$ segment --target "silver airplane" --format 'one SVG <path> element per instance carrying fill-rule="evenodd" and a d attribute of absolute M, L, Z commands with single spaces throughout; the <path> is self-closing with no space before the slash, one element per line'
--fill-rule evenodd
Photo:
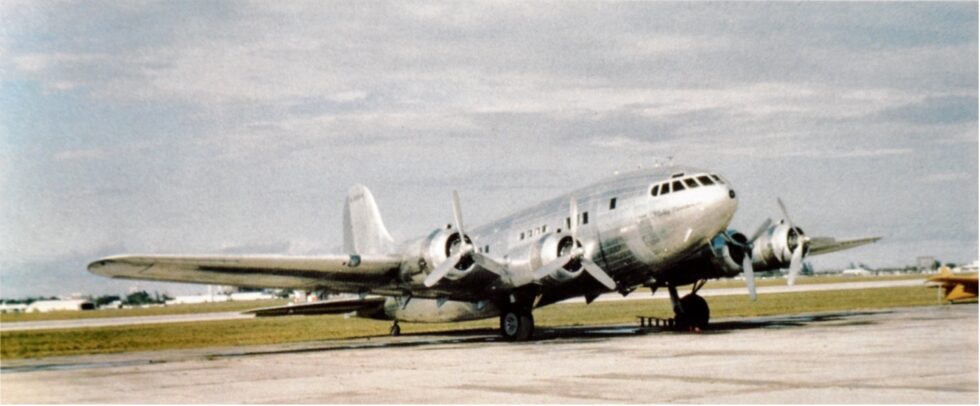
<path fill-rule="evenodd" d="M 807 236 L 790 219 L 782 202 L 778 201 L 785 220 L 775 223 L 768 219 L 749 237 L 728 227 L 737 207 L 736 193 L 728 180 L 710 171 L 686 167 L 666 167 L 624 173 L 546 201 L 480 227 L 465 230 L 458 193 L 452 192 L 453 223 L 433 230 L 429 234 L 399 245 L 394 242 L 383 223 L 373 196 L 367 188 L 357 184 L 350 189 L 344 209 L 344 255 L 294 257 L 265 255 L 229 256 L 125 255 L 102 258 L 88 265 L 89 271 L 107 277 L 359 294 L 357 298 L 256 310 L 257 315 L 299 314 L 356 312 L 357 316 L 393 320 L 392 334 L 399 333 L 398 321 L 423 322 L 460 321 L 499 317 L 501 334 L 506 340 L 521 341 L 534 337 L 533 309 L 582 295 L 589 304 L 599 295 L 616 290 L 624 296 L 639 287 L 668 289 L 678 325 L 701 328 L 708 324 L 709 307 L 697 293 L 707 280 L 744 275 L 751 298 L 756 299 L 754 271 L 789 268 L 788 283 L 793 285 L 805 257 L 876 242 L 880 237 L 845 240 Z M 691 293 L 680 298 L 677 287 L 694 284 Z"/>

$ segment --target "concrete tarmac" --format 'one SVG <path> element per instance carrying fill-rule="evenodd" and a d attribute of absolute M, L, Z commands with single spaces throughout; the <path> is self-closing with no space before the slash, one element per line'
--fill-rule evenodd
<path fill-rule="evenodd" d="M 0 403 L 28 403 L 675 403 L 978 403 L 978 307 L 973 304 L 861 312 L 847 312 L 721 320 L 700 334 L 629 326 L 539 328 L 534 342 L 516 344 L 500 342 L 493 330 L 440 335 L 422 335 L 261 346 L 154 352 L 7 361 L 0 368 Z"/>

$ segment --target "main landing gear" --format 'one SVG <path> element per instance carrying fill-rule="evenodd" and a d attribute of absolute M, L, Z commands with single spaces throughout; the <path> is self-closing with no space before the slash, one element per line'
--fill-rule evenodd
<path fill-rule="evenodd" d="M 500 330 L 504 339 L 508 341 L 527 341 L 533 336 L 534 328 L 534 322 L 532 313 L 530 307 L 514 305 L 502 310 L 500 317 Z"/>
<path fill-rule="evenodd" d="M 401 332 L 401 330 L 397 320 L 395 320 L 389 332 L 391 336 L 399 336 Z"/>
<path fill-rule="evenodd" d="M 707 302 L 695 293 L 704 285 L 703 281 L 695 284 L 692 293 L 683 297 L 679 297 L 675 286 L 668 286 L 673 309 L 675 313 L 675 320 L 679 328 L 695 331 L 699 331 L 707 327 L 710 316 L 710 311 Z"/>

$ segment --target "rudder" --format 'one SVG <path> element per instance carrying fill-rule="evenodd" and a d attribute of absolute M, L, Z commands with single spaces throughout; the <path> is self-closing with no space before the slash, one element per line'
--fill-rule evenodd
<path fill-rule="evenodd" d="M 384 225 L 372 193 L 364 185 L 356 184 L 349 190 L 347 199 L 344 208 L 344 251 L 349 254 L 368 254 L 380 255 L 392 253 L 394 248 L 394 242 Z"/>

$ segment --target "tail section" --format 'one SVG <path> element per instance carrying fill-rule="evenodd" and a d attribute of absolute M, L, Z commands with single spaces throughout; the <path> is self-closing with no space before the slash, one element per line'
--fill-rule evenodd
<path fill-rule="evenodd" d="M 945 277 L 949 277 L 953 276 L 953 275 L 950 270 L 947 266 L 943 266 L 939 268 L 938 273 L 940 276 Z"/>
<path fill-rule="evenodd" d="M 357 184 L 350 188 L 344 208 L 344 251 L 349 254 L 370 254 L 380 255 L 392 253 L 394 249 L 394 242 L 384 225 L 372 194 L 365 186 Z"/>

